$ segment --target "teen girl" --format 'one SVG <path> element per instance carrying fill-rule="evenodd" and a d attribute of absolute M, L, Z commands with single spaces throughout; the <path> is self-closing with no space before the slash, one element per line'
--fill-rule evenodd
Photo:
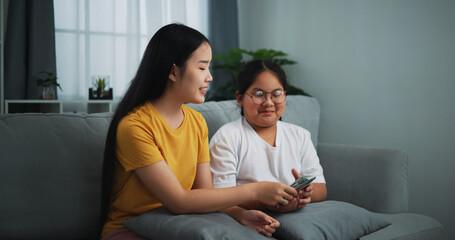
<path fill-rule="evenodd" d="M 285 72 L 277 65 L 270 61 L 255 60 L 249 63 L 239 72 L 236 96 L 238 104 L 241 108 L 242 119 L 226 124 L 217 131 L 210 141 L 211 164 L 214 187 L 221 188 L 236 186 L 261 181 L 269 181 L 280 182 L 288 185 L 292 183 L 302 175 L 307 178 L 316 177 L 315 181 L 303 190 L 299 191 L 298 195 L 289 202 L 285 201 L 275 206 L 265 205 L 259 201 L 251 201 L 239 205 L 247 209 L 269 210 L 279 212 L 287 212 L 302 208 L 308 203 L 325 200 L 327 193 L 322 169 L 309 132 L 301 127 L 285 122 L 279 121 L 286 108 L 286 90 L 287 84 Z"/>

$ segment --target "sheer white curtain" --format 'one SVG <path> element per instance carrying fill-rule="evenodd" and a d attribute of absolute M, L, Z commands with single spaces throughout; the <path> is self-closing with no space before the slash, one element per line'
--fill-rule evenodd
<path fill-rule="evenodd" d="M 208 37 L 208 0 L 54 0 L 57 66 L 58 80 L 64 90 L 59 92 L 59 99 L 69 100 L 88 99 L 88 89 L 92 87 L 92 76 L 105 75 L 110 76 L 110 85 L 113 89 L 115 98 L 121 97 L 128 86 L 136 71 L 144 50 L 150 39 L 159 28 L 169 23 L 177 22 L 185 24 L 199 30 Z"/>

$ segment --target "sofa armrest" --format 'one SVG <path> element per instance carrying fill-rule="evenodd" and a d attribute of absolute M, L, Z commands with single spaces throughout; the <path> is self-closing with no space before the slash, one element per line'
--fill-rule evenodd
<path fill-rule="evenodd" d="M 348 202 L 365 208 L 373 212 L 388 213 L 408 212 L 408 187 L 407 183 L 408 169 L 408 159 L 407 154 L 400 150 L 365 147 L 336 144 L 318 143 L 318 152 L 323 169 L 327 184 L 328 200 L 335 200 Z"/>

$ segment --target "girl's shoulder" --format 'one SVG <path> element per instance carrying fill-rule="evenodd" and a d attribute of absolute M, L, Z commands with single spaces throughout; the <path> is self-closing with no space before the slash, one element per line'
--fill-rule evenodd
<path fill-rule="evenodd" d="M 282 131 L 286 133 L 296 133 L 300 135 L 306 136 L 310 136 L 311 134 L 308 130 L 302 127 L 292 123 L 282 121 L 278 121 L 277 123 Z"/>
<path fill-rule="evenodd" d="M 215 140 L 221 137 L 221 138 L 226 139 L 231 139 L 237 137 L 239 137 L 243 127 L 242 124 L 241 118 L 225 124 L 218 129 L 213 136 L 212 139 Z"/>

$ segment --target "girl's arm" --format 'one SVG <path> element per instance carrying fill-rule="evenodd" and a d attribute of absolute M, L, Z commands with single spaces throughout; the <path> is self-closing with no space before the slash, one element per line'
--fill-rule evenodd
<path fill-rule="evenodd" d="M 136 169 L 135 172 L 144 185 L 148 188 L 157 199 L 172 212 L 177 214 L 188 213 L 203 213 L 216 211 L 237 205 L 247 201 L 258 200 L 267 205 L 274 205 L 280 202 L 284 199 L 288 201 L 298 194 L 296 190 L 289 186 L 280 183 L 266 182 L 261 182 L 246 184 L 234 187 L 215 189 L 199 189 L 184 190 L 175 176 L 164 160 L 162 160 L 151 165 Z M 196 182 L 194 187 L 199 187 L 200 182 Z M 205 168 L 209 169 L 208 162 Z M 198 176 L 206 178 L 208 176 Z M 211 174 L 209 172 L 204 174 Z"/>
<path fill-rule="evenodd" d="M 312 202 L 318 202 L 323 201 L 326 199 L 327 193 L 326 184 L 324 183 L 311 183 L 311 184 L 303 189 L 303 191 L 299 191 L 299 197 L 301 198 L 300 201 L 306 205 L 307 203 Z M 292 169 L 292 173 L 296 179 L 300 178 L 301 176 L 297 170 L 296 169 Z"/>
<path fill-rule="evenodd" d="M 326 184 L 324 183 L 313 183 L 309 185 L 313 185 L 312 188 L 313 188 L 312 190 L 313 192 L 311 196 L 311 202 L 318 202 L 323 201 L 326 199 L 327 193 Z M 308 186 L 305 190 L 306 193 L 307 191 Z"/>

